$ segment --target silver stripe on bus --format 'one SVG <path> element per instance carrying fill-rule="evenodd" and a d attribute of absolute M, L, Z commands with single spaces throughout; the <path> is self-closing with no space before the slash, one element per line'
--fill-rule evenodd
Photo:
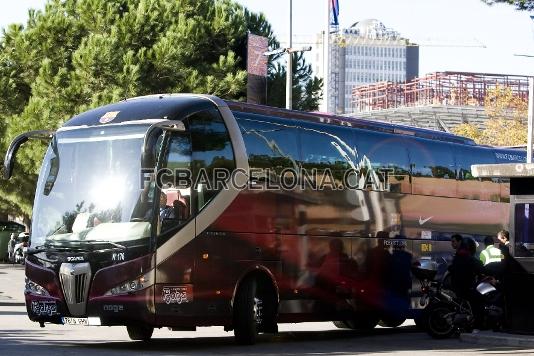
<path fill-rule="evenodd" d="M 156 250 L 156 266 L 162 263 L 187 244 L 212 224 L 226 209 L 234 200 L 238 195 L 240 191 L 231 186 L 230 189 L 220 191 L 215 197 L 196 217 L 187 224 L 177 233 Z M 248 157 L 245 148 L 244 142 L 238 125 L 233 114 L 224 101 L 214 96 L 198 95 L 209 100 L 215 104 L 219 111 L 228 130 L 233 149 L 237 169 L 241 169 L 245 172 L 249 171 Z M 243 187 L 249 178 L 246 175 L 239 174 L 237 184 Z"/>
<path fill-rule="evenodd" d="M 124 140 L 144 138 L 145 134 L 144 133 L 140 134 L 122 135 L 103 136 L 83 138 L 59 138 L 57 143 L 64 144 L 79 143 L 90 142 L 111 141 L 120 140 Z"/>
<path fill-rule="evenodd" d="M 125 121 L 118 123 L 101 124 L 95 125 L 87 125 L 69 126 L 58 128 L 57 132 L 71 131 L 73 130 L 93 128 L 97 127 L 100 128 L 104 128 L 121 126 L 130 125 L 148 125 L 167 120 L 162 118 L 160 119 L 151 119 L 137 120 Z"/>

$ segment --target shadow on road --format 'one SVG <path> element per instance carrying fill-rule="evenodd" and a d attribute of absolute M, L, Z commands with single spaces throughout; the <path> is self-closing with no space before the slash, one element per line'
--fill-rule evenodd
<path fill-rule="evenodd" d="M 11 306 L 15 307 L 16 306 L 25 306 L 25 303 L 23 302 L 0 302 L 0 306 Z"/>
<path fill-rule="evenodd" d="M 27 312 L 25 311 L 0 311 L 0 316 L 3 315 L 22 315 L 26 316 L 27 314 Z"/>
<path fill-rule="evenodd" d="M 387 353 L 401 351 L 418 351 L 429 352 L 435 350 L 439 350 L 451 352 L 468 349 L 473 355 L 487 352 L 494 354 L 498 349 L 504 353 L 516 354 L 524 349 L 516 348 L 485 348 L 481 347 L 474 350 L 472 346 L 461 342 L 457 339 L 445 340 L 434 340 L 418 331 L 413 326 L 391 329 L 378 329 L 368 332 L 358 332 L 347 330 L 308 331 L 282 332 L 276 335 L 262 335 L 256 345 L 250 346 L 236 346 L 232 333 L 221 337 L 200 337 L 192 332 L 191 337 L 163 338 L 156 338 L 147 343 L 140 342 L 96 340 L 91 342 L 87 340 L 46 340 L 49 333 L 44 329 L 33 331 L 28 334 L 28 330 L 12 330 L 0 331 L 0 337 L 2 344 L 0 351 L 18 345 L 27 353 L 34 351 L 40 354 L 55 354 L 75 351 L 77 355 L 101 353 L 110 354 L 119 354 L 140 352 L 146 354 L 214 354 L 279 355 L 321 355 L 334 354 L 339 355 L 360 354 L 372 352 Z"/>

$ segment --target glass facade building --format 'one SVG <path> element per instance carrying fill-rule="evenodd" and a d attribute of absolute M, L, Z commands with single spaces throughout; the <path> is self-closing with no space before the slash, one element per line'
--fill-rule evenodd
<path fill-rule="evenodd" d="M 402 37 L 398 32 L 388 28 L 378 20 L 370 19 L 355 23 L 349 28 L 340 30 L 330 35 L 330 68 L 328 77 L 329 93 L 328 102 L 322 105 L 323 111 L 340 114 L 355 112 L 351 106 L 352 91 L 354 87 L 380 82 L 403 82 L 408 81 L 418 76 L 419 58 L 419 46 Z M 324 58 L 322 40 L 323 36 L 319 34 L 316 49 L 316 72 L 320 77 L 325 78 L 323 63 Z"/>

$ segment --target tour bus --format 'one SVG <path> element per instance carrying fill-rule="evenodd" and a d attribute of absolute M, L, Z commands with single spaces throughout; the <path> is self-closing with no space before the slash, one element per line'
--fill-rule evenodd
<path fill-rule="evenodd" d="M 525 151 L 476 145 L 472 140 L 441 132 L 317 113 L 307 113 L 229 101 L 206 95 L 180 94 L 138 97 L 97 108 L 75 116 L 56 131 L 35 131 L 20 135 L 12 142 L 6 155 L 4 173 L 7 179 L 17 171 L 14 161 L 18 148 L 29 139 L 50 139 L 38 179 L 26 268 L 25 300 L 29 318 L 34 322 L 71 325 L 126 326 L 132 340 L 149 340 L 155 328 L 167 327 L 173 330 L 192 330 L 205 326 L 223 326 L 228 331 L 233 330 L 238 343 L 254 343 L 258 333 L 277 333 L 278 324 L 314 321 L 334 321 L 338 327 L 357 329 L 399 325 L 408 318 L 417 318 L 421 306 L 416 282 L 412 282 L 410 271 L 412 264 L 429 259 L 445 267 L 451 256 L 450 236 L 456 232 L 480 241 L 508 225 L 509 186 L 507 181 L 474 179 L 470 171 L 471 164 L 525 161 Z"/>

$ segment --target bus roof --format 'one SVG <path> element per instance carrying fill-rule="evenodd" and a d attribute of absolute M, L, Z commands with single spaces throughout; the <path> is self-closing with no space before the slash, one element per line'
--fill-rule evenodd
<path fill-rule="evenodd" d="M 321 113 L 311 113 L 247 103 L 226 101 L 231 110 L 235 111 L 265 115 L 289 119 L 315 122 L 320 124 L 333 125 L 357 128 L 388 133 L 409 135 L 429 139 L 471 145 L 475 145 L 475 142 L 471 139 L 449 133 L 427 129 L 411 127 L 412 126 L 399 125 L 363 119 L 346 117 Z"/>
<path fill-rule="evenodd" d="M 213 108 L 213 103 L 208 95 L 188 94 L 162 94 L 137 97 L 123 100 L 119 102 L 100 107 L 78 114 L 65 123 L 64 126 L 91 126 L 108 123 L 116 124 L 125 122 L 166 118 L 171 120 L 182 117 L 201 110 Z M 400 134 L 414 136 L 429 139 L 469 145 L 475 145 L 474 140 L 444 132 L 355 118 L 345 117 L 320 113 L 311 113 L 293 110 L 289 110 L 268 106 L 231 101 L 225 101 L 230 109 L 234 111 L 273 116 L 286 119 L 313 122 L 320 124 L 343 126 L 395 134 Z"/>
<path fill-rule="evenodd" d="M 119 102 L 106 105 L 81 113 L 73 117 L 63 125 L 64 127 L 81 126 L 91 126 L 110 123 L 117 124 L 133 121 L 137 121 L 157 119 L 167 119 L 171 120 L 187 116 L 194 112 L 207 109 L 214 107 L 207 97 L 193 94 L 189 95 L 175 95 L 164 94 L 160 95 L 152 95 L 125 99 Z"/>

